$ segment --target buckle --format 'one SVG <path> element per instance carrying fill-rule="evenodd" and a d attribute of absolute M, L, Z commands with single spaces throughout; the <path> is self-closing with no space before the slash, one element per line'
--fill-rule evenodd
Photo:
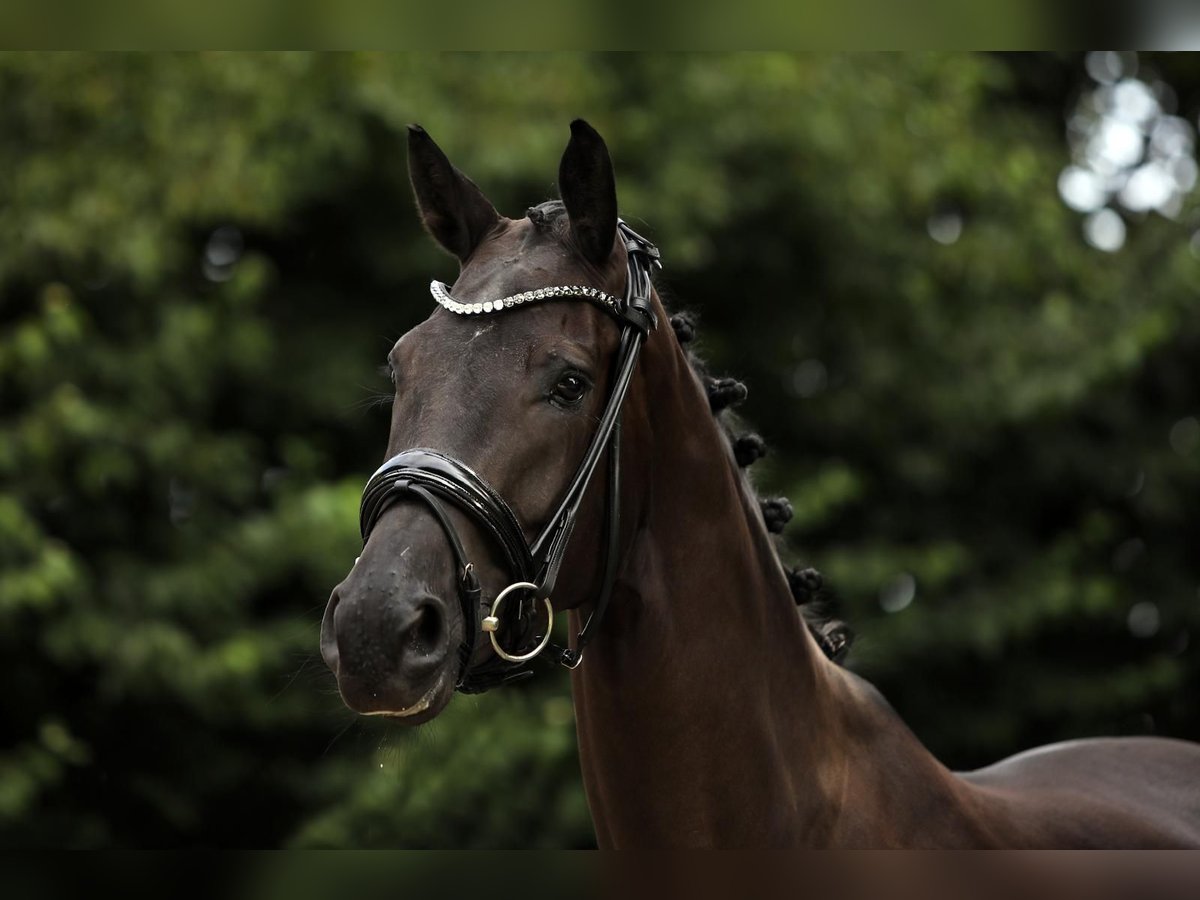
<path fill-rule="evenodd" d="M 583 659 L 583 653 L 582 649 L 562 648 L 559 659 L 559 664 L 569 670 L 573 670 L 579 667 Z"/>
<path fill-rule="evenodd" d="M 650 258 L 652 265 L 662 269 L 661 254 L 656 245 L 632 229 L 623 219 L 618 219 L 618 226 L 624 240 L 625 247 L 628 253 L 640 253 Z"/>
<path fill-rule="evenodd" d="M 654 264 L 661 268 L 661 255 L 658 248 L 645 239 L 635 235 L 633 238 L 629 238 L 625 241 L 626 251 L 632 253 L 637 252 L 649 256 Z"/>

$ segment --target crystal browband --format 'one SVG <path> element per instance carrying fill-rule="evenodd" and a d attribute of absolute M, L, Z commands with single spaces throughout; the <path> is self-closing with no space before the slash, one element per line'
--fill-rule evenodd
<path fill-rule="evenodd" d="M 463 315 L 490 313 L 532 302 L 571 297 L 578 297 L 597 304 L 613 315 L 620 315 L 624 300 L 596 288 L 584 286 L 553 286 L 527 291 L 497 300 L 473 303 L 462 303 L 452 297 L 447 286 L 442 282 L 435 280 L 430 283 L 431 294 L 438 304 L 452 313 Z"/>

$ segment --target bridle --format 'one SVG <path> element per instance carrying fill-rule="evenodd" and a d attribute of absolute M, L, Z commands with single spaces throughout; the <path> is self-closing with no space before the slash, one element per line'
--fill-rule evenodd
<path fill-rule="evenodd" d="M 620 221 L 617 228 L 627 253 L 627 284 L 622 298 L 588 286 L 549 286 L 493 301 L 463 303 L 453 298 L 446 286 L 435 280 L 430 286 L 434 299 L 445 309 L 459 315 L 489 314 L 533 302 L 560 299 L 581 299 L 592 302 L 618 321 L 621 331 L 611 392 L 592 441 L 554 514 L 531 545 L 527 542 L 517 517 L 502 497 L 462 461 L 428 448 L 405 449 L 378 468 L 365 486 L 360 509 L 360 529 L 364 545 L 383 512 L 401 499 L 412 496 L 426 504 L 445 533 L 455 558 L 464 632 L 456 690 L 475 694 L 534 674 L 530 663 L 549 646 L 553 614 L 551 598 L 582 500 L 605 450 L 608 454 L 605 555 L 601 585 L 590 615 L 577 635 L 574 647 L 552 647 L 558 663 L 572 669 L 577 667 L 608 606 L 615 581 L 620 520 L 620 422 L 622 408 L 644 340 L 657 325 L 651 302 L 651 270 L 661 266 L 658 248 Z M 482 588 L 459 535 L 445 507 L 447 502 L 467 514 L 500 549 L 514 581 L 497 594 L 487 617 L 481 615 Z M 495 655 L 474 667 L 471 663 L 480 630 L 488 633 Z M 526 649 L 521 652 L 505 648 L 498 639 L 500 632 L 514 633 Z M 547 611 L 544 632 L 536 634 L 538 605 Z"/>

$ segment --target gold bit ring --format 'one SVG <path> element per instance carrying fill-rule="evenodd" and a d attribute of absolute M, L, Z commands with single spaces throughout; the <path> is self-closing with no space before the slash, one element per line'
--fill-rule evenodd
<path fill-rule="evenodd" d="M 502 604 L 509 594 L 517 590 L 537 590 L 538 585 L 528 582 L 515 582 L 507 587 L 498 594 L 492 605 L 490 615 L 482 620 L 481 629 L 488 634 L 495 653 L 504 660 L 518 663 L 530 660 L 540 654 L 549 643 L 553 621 L 553 608 L 549 597 L 543 598 L 547 614 L 547 623 L 545 633 L 535 648 L 526 654 L 511 654 L 499 644 L 496 635 L 500 627 L 500 621 L 497 614 Z"/>

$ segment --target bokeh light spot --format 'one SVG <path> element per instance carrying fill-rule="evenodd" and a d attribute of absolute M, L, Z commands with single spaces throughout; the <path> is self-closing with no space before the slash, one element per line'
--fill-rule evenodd
<path fill-rule="evenodd" d="M 793 371 L 792 380 L 793 391 L 799 396 L 805 398 L 813 397 L 824 391 L 828 383 L 828 375 L 827 368 L 820 359 L 805 359 L 799 363 Z"/>
<path fill-rule="evenodd" d="M 1159 630 L 1161 622 L 1160 612 L 1157 605 L 1148 601 L 1143 601 L 1135 604 L 1129 611 L 1127 618 L 1127 626 L 1132 635 L 1139 638 L 1148 638 L 1154 636 Z"/>
<path fill-rule="evenodd" d="M 910 574 L 906 572 L 899 574 L 881 589 L 879 600 L 881 608 L 887 613 L 892 614 L 899 612 L 911 605 L 916 596 L 916 579 Z"/>
<path fill-rule="evenodd" d="M 202 266 L 203 273 L 208 280 L 215 282 L 223 282 L 232 277 L 236 265 L 241 256 L 244 246 L 243 236 L 239 229 L 231 225 L 224 225 L 215 229 L 210 236 L 204 248 Z"/>
<path fill-rule="evenodd" d="M 963 229 L 963 220 L 961 215 L 952 211 L 931 216 L 927 222 L 927 230 L 931 238 L 940 244 L 951 245 L 957 242 L 961 236 Z"/>
<path fill-rule="evenodd" d="M 1123 246 L 1126 238 L 1126 227 L 1120 215 L 1111 209 L 1105 208 L 1089 215 L 1084 221 L 1083 228 L 1084 236 L 1088 243 L 1100 250 L 1107 252 L 1114 252 Z"/>
<path fill-rule="evenodd" d="M 1078 166 L 1069 166 L 1061 173 L 1058 183 L 1059 194 L 1066 205 L 1079 212 L 1094 212 L 1106 203 L 1108 196 L 1103 179 L 1095 172 L 1090 169 Z"/>
<path fill-rule="evenodd" d="M 1196 187 L 1198 172 L 1195 158 L 1196 130 L 1190 121 L 1172 114 L 1176 102 L 1174 92 L 1165 84 L 1137 78 L 1137 54 L 1095 50 L 1086 57 L 1085 69 L 1097 86 L 1083 94 L 1068 120 L 1068 136 L 1073 160 L 1059 175 L 1058 192 L 1065 205 L 1085 215 L 1084 235 L 1089 244 L 1106 252 L 1114 252 L 1125 245 L 1127 226 L 1113 207 L 1141 214 L 1152 212 L 1174 219 L 1182 211 L 1184 197 Z"/>
<path fill-rule="evenodd" d="M 1171 428 L 1169 434 L 1169 443 L 1173 450 L 1181 456 L 1190 456 L 1200 445 L 1200 422 L 1194 417 L 1190 416 L 1178 420 Z"/>

